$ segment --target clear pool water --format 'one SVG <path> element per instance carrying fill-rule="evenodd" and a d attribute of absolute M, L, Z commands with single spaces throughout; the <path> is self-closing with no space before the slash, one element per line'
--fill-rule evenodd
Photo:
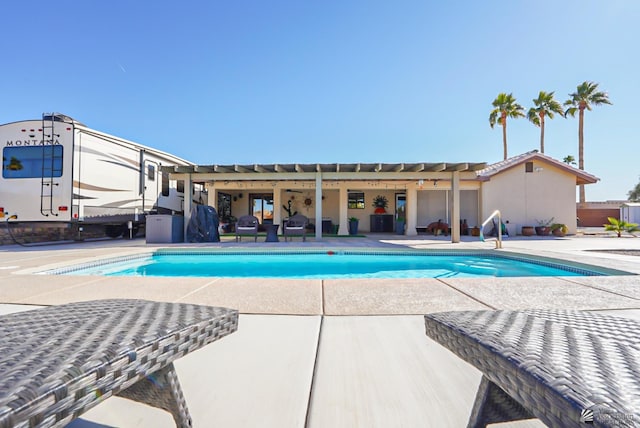
<path fill-rule="evenodd" d="M 168 254 L 154 254 L 146 257 L 97 265 L 58 273 L 81 275 L 171 277 L 244 277 L 329 279 L 342 278 L 422 278 L 565 276 L 600 275 L 600 272 L 535 260 L 529 261 L 482 254 L 441 255 L 353 254 L 340 254 L 329 251 L 324 253 L 302 254 Z"/>

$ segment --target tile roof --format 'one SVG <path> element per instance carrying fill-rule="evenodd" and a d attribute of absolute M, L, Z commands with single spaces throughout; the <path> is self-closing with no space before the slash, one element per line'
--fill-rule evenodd
<path fill-rule="evenodd" d="M 574 167 L 564 162 L 559 161 L 547 155 L 539 153 L 536 149 L 528 152 L 518 155 L 496 163 L 489 165 L 485 168 L 477 171 L 477 177 L 482 181 L 488 181 L 493 176 L 501 172 L 530 161 L 536 160 L 547 163 L 572 174 L 576 176 L 576 184 L 590 184 L 598 182 L 599 178 L 584 171 Z"/>

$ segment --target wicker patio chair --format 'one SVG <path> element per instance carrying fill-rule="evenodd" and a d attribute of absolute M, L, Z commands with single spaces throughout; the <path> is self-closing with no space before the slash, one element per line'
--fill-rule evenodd
<path fill-rule="evenodd" d="M 286 242 L 288 237 L 290 238 L 294 236 L 302 236 L 302 240 L 306 242 L 306 228 L 309 222 L 308 218 L 304 215 L 296 214 L 288 219 L 284 224 L 284 228 L 283 233 Z"/>
<path fill-rule="evenodd" d="M 172 361 L 237 330 L 238 312 L 230 309 L 187 304 L 161 303 L 139 300 L 101 300 L 55 306 L 0 316 L 0 427 L 63 427 L 86 411 L 113 395 L 135 400 L 171 412 L 178 427 L 191 427 L 191 418 Z"/>
<path fill-rule="evenodd" d="M 244 215 L 239 218 L 236 224 L 235 231 L 235 236 L 236 242 L 241 241 L 241 236 L 254 236 L 254 242 L 257 242 L 258 230 L 259 222 L 258 218 L 252 215 Z"/>
<path fill-rule="evenodd" d="M 527 310 L 523 311 L 477 311 L 436 313 L 425 316 L 426 334 L 481 371 L 483 375 L 469 422 L 468 427 L 483 427 L 491 423 L 537 418 L 549 426 L 583 428 L 590 423 L 598 427 L 635 427 L 640 425 L 640 323 L 634 320 L 578 311 L 546 310 Z"/>

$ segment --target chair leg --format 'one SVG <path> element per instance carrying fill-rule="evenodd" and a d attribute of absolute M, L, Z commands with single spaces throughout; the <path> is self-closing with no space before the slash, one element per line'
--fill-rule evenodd
<path fill-rule="evenodd" d="M 184 428 L 188 428 L 192 427 L 192 420 L 188 410 L 184 396 L 173 365 L 172 363 L 150 375 L 117 394 L 118 396 L 136 401 L 158 408 L 165 410 L 172 414 L 177 427 Z"/>
<path fill-rule="evenodd" d="M 529 419 L 535 418 L 515 400 L 500 388 L 483 375 L 476 397 L 474 405 L 467 426 L 469 428 L 485 428 L 488 424 Z"/>

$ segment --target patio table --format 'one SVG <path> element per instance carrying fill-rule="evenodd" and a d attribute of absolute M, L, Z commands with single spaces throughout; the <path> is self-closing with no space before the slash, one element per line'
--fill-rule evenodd
<path fill-rule="evenodd" d="M 549 310 L 525 310 L 521 311 L 470 311 L 434 313 L 425 316 L 426 334 L 481 371 L 483 375 L 469 422 L 469 427 L 483 427 L 491 423 L 537 418 L 551 427 L 583 427 L 591 425 L 599 427 L 640 427 L 640 322 L 630 319 L 579 311 Z"/>
<path fill-rule="evenodd" d="M 57 427 L 66 425 L 86 411 L 113 395 L 129 398 L 171 412 L 177 426 L 188 428 L 192 423 L 172 361 L 237 330 L 238 312 L 230 309 L 198 305 L 117 299 L 72 303 L 0 316 L 0 427 Z"/>

